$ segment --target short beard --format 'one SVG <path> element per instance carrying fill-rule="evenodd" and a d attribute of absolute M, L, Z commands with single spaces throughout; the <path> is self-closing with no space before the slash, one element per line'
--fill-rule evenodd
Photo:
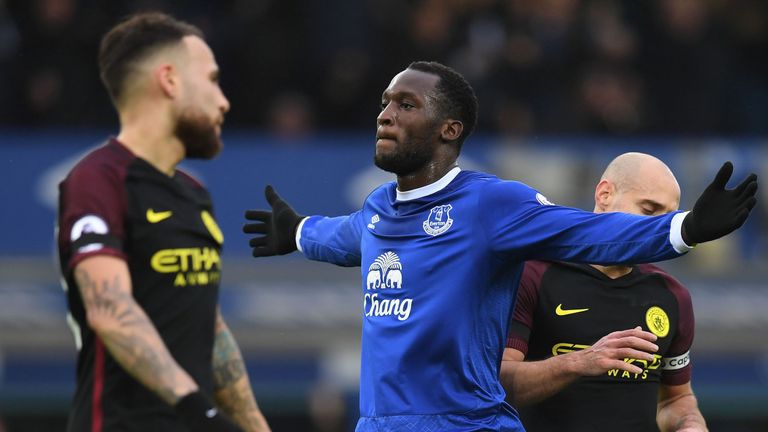
<path fill-rule="evenodd" d="M 440 140 L 439 125 L 439 121 L 431 117 L 424 135 L 411 136 L 407 141 L 401 143 L 397 143 L 396 149 L 394 153 L 381 155 L 374 153 L 374 164 L 379 168 L 385 171 L 393 173 L 399 177 L 403 177 L 412 174 L 421 169 L 431 162 L 434 155 L 434 149 L 432 142 Z"/>
<path fill-rule="evenodd" d="M 175 133 L 176 137 L 181 141 L 184 146 L 186 154 L 185 158 L 194 159 L 212 159 L 219 153 L 223 145 L 214 125 L 200 110 L 190 108 L 184 110 L 179 117 Z"/>
<path fill-rule="evenodd" d="M 419 140 L 417 144 L 412 140 L 405 143 L 398 143 L 398 147 L 402 146 L 402 150 L 397 150 L 393 153 L 385 154 L 384 155 L 374 154 L 374 162 L 377 167 L 385 171 L 393 173 L 399 177 L 403 177 L 412 174 L 428 164 L 432 158 L 432 148 L 426 144 L 426 140 Z"/>

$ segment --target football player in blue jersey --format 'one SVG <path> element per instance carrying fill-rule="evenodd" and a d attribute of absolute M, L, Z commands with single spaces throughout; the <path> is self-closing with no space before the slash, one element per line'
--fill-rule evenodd
<path fill-rule="evenodd" d="M 511 312 L 524 261 L 537 258 L 606 264 L 625 262 L 652 262 L 678 257 L 697 243 L 717 239 L 741 226 L 756 202 L 757 179 L 753 174 L 733 190 L 724 188 L 734 168 L 727 162 L 690 211 L 652 217 L 620 213 L 599 214 L 551 204 L 542 194 L 520 182 L 504 181 L 488 174 L 463 170 L 456 164 L 462 145 L 476 125 L 477 101 L 471 85 L 456 71 L 436 62 L 415 62 L 394 77 L 382 95 L 376 133 L 375 164 L 397 175 L 397 180 L 378 187 L 367 198 L 361 210 L 342 217 L 300 216 L 268 186 L 265 193 L 272 210 L 247 210 L 244 231 L 255 236 L 249 241 L 255 257 L 284 254 L 299 250 L 309 259 L 361 268 L 361 297 L 363 320 L 358 431 L 450 431 L 524 430 L 514 409 L 507 402 L 498 376 Z"/>

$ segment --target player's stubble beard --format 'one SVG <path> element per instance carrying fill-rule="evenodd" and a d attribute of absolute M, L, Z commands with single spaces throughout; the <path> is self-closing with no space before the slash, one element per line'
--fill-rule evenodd
<path fill-rule="evenodd" d="M 430 163 L 433 157 L 433 153 L 434 141 L 439 140 L 437 126 L 436 122 L 430 122 L 424 134 L 418 135 L 411 135 L 402 140 L 397 142 L 395 150 L 389 153 L 381 153 L 375 152 L 374 157 L 374 164 L 379 168 L 385 171 L 393 173 L 399 177 L 403 177 L 413 173 Z"/>
<path fill-rule="evenodd" d="M 222 142 L 216 131 L 215 125 L 201 110 L 193 108 L 186 108 L 180 115 L 176 128 L 175 134 L 184 145 L 187 159 L 212 159 L 218 154 L 223 146 Z"/>

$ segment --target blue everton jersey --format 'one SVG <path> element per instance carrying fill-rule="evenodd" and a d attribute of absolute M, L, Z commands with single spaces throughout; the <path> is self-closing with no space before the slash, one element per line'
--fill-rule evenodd
<path fill-rule="evenodd" d="M 523 430 L 516 413 L 504 400 L 505 394 L 498 380 L 501 357 L 523 262 L 532 258 L 596 263 L 641 262 L 660 261 L 681 255 L 670 242 L 670 228 L 674 214 L 648 217 L 619 213 L 598 214 L 551 204 L 535 190 L 519 182 L 503 181 L 491 175 L 455 169 L 439 182 L 414 191 L 398 192 L 395 183 L 383 185 L 370 194 L 361 210 L 350 215 L 333 218 L 314 216 L 302 222 L 298 243 L 306 257 L 339 265 L 361 267 L 363 324 L 359 430 L 417 431 L 426 430 L 474 431 L 479 430 Z"/>

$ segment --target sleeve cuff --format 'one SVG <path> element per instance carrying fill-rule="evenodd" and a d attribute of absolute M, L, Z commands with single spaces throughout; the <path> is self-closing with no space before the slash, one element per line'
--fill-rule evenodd
<path fill-rule="evenodd" d="M 682 227 L 683 221 L 689 212 L 682 212 L 674 215 L 671 221 L 670 230 L 670 242 L 676 252 L 682 254 L 686 253 L 694 248 L 694 246 L 689 246 L 683 241 L 682 234 Z"/>
<path fill-rule="evenodd" d="M 515 349 L 521 352 L 525 355 L 527 355 L 528 349 L 528 344 L 527 340 L 523 339 L 518 336 L 509 336 L 507 340 L 505 348 Z"/>
<path fill-rule="evenodd" d="M 305 218 L 301 220 L 297 227 L 296 231 L 295 240 L 297 248 L 299 252 L 303 253 L 303 250 L 301 246 L 301 235 L 302 229 L 305 223 L 309 218 L 310 217 L 305 217 Z"/>

